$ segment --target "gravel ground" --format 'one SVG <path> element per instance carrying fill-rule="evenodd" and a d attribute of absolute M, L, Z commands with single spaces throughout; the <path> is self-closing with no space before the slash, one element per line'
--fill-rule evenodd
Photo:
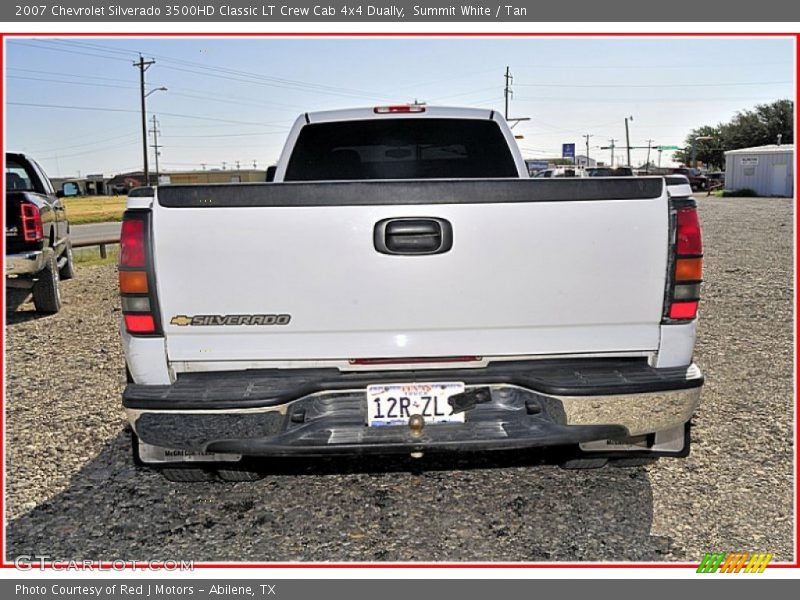
<path fill-rule="evenodd" d="M 505 454 L 482 459 L 428 460 L 289 462 L 257 484 L 170 484 L 154 473 L 132 467 L 120 396 L 124 385 L 123 364 L 117 330 L 119 314 L 114 266 L 83 267 L 75 280 L 62 284 L 66 307 L 55 317 L 37 317 L 28 303 L 7 317 L 6 484 L 7 560 L 19 554 L 47 554 L 60 559 L 173 559 L 216 561 L 697 561 L 705 551 L 770 551 L 781 561 L 793 560 L 792 469 L 793 398 L 792 373 L 792 199 L 700 199 L 706 247 L 706 281 L 696 356 L 708 379 L 693 431 L 694 443 L 691 457 L 638 468 L 567 472 L 540 462 L 540 457 Z"/>

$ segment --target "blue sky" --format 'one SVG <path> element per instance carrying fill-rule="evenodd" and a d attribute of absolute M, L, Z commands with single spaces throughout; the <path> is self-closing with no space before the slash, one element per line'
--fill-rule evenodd
<path fill-rule="evenodd" d="M 108 175 L 141 168 L 141 134 L 137 69 L 132 66 L 138 52 L 157 61 L 146 73 L 150 87 L 168 87 L 148 97 L 148 112 L 159 120 L 162 170 L 233 167 L 237 164 L 264 168 L 277 159 L 288 128 L 300 112 L 417 100 L 438 104 L 503 108 L 503 73 L 508 65 L 514 78 L 510 116 L 531 117 L 515 128 L 526 159 L 559 156 L 561 144 L 573 142 L 584 148 L 583 134 L 591 134 L 590 155 L 608 161 L 610 151 L 598 149 L 614 137 L 624 145 L 624 117 L 631 117 L 631 145 L 681 145 L 691 128 L 727 120 L 737 111 L 782 98 L 794 98 L 793 41 L 776 39 L 144 39 L 67 39 L 9 39 L 6 51 L 6 140 L 8 149 L 25 151 L 38 158 L 51 177 L 103 172 Z M 633 150 L 633 164 L 643 160 L 646 151 Z"/>

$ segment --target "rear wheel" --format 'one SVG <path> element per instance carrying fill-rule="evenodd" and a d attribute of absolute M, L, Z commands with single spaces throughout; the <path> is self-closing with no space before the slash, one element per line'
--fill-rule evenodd
<path fill-rule="evenodd" d="M 73 259 L 73 253 L 71 243 L 68 242 L 65 249 L 64 254 L 66 261 L 64 265 L 59 271 L 59 276 L 60 280 L 68 280 L 74 278 L 75 274 Z"/>
<path fill-rule="evenodd" d="M 604 458 L 575 458 L 562 461 L 559 465 L 562 469 L 574 470 L 591 469 L 596 469 L 604 467 L 608 463 L 608 459 Z"/>
<path fill-rule="evenodd" d="M 621 468 L 628 468 L 645 466 L 654 464 L 658 461 L 658 457 L 633 457 L 627 458 L 623 457 L 610 459 L 609 463 L 612 467 Z"/>
<path fill-rule="evenodd" d="M 263 479 L 264 474 L 259 472 L 236 466 L 218 469 L 217 474 L 221 480 L 231 482 L 254 482 Z"/>
<path fill-rule="evenodd" d="M 59 286 L 59 274 L 55 255 L 51 253 L 46 266 L 38 275 L 38 279 L 32 289 L 33 300 L 36 311 L 41 313 L 52 314 L 57 313 L 61 307 L 61 300 Z"/>
<path fill-rule="evenodd" d="M 213 472 L 197 468 L 161 468 L 160 470 L 163 477 L 172 482 L 185 483 L 207 482 L 214 481 L 215 477 Z"/>

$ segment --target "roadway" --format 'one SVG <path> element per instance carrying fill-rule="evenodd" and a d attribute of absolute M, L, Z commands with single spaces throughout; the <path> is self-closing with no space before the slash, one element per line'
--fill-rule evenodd
<path fill-rule="evenodd" d="M 104 238 L 119 237 L 121 224 L 120 222 L 104 222 L 102 223 L 96 223 L 81 225 L 72 225 L 70 231 L 70 236 L 73 243 Z"/>

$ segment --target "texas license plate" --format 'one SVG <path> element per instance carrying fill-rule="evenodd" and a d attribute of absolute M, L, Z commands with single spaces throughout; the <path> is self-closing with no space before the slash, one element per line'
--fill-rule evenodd
<path fill-rule="evenodd" d="M 367 402 L 368 426 L 406 425 L 411 415 L 421 415 L 427 423 L 464 423 L 464 412 L 454 413 L 447 399 L 454 395 L 463 393 L 466 385 L 462 382 L 437 382 L 430 383 L 379 384 L 367 386 Z"/>

